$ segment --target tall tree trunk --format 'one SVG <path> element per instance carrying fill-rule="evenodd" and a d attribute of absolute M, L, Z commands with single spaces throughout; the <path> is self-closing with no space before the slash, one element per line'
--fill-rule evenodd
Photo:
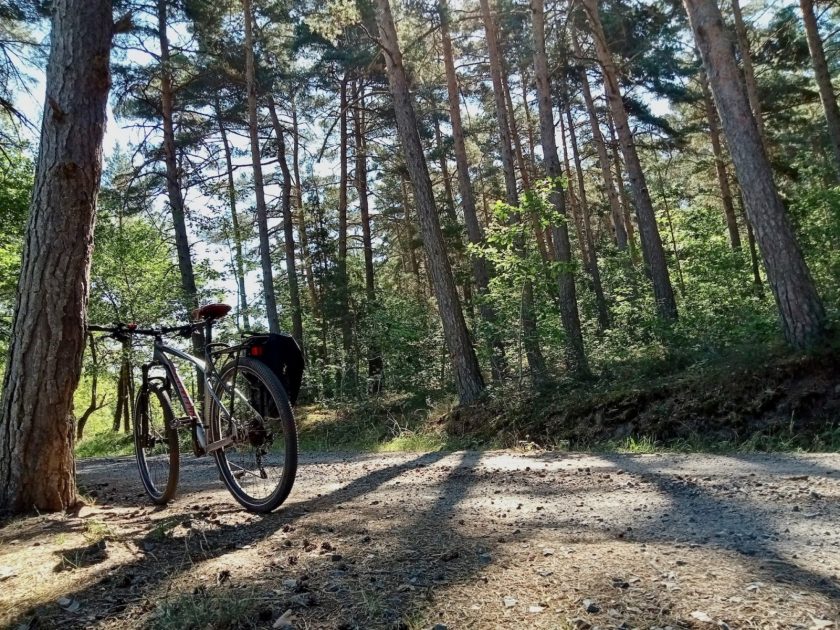
<path fill-rule="evenodd" d="M 394 105 L 397 127 L 415 194 L 420 225 L 429 266 L 429 272 L 437 302 L 460 402 L 465 405 L 474 402 L 482 395 L 484 383 L 466 325 L 448 260 L 435 206 L 433 192 L 418 130 L 418 126 L 390 6 L 388 0 L 377 0 L 377 19 Z"/>
<path fill-rule="evenodd" d="M 733 46 L 726 32 L 721 13 L 714 0 L 683 0 L 711 86 L 744 199 L 748 218 L 753 226 L 764 261 L 769 283 L 772 289 L 780 312 L 784 334 L 789 343 L 798 348 L 804 348 L 820 340 L 825 332 L 825 313 L 778 194 L 756 121 L 751 112 L 743 78 L 736 64 Z"/>
<path fill-rule="evenodd" d="M 535 160 L 535 135 L 533 122 L 528 97 L 528 89 L 530 80 L 527 69 L 521 69 L 521 87 L 522 103 L 526 121 L 526 128 L 529 146 L 529 167 L 536 171 Z"/>
<path fill-rule="evenodd" d="M 740 5 L 740 0 L 731 0 L 737 41 L 743 66 L 743 71 L 749 103 L 759 131 L 760 138 L 766 152 L 768 148 L 764 126 L 763 113 L 758 91 L 747 32 Z"/>
<path fill-rule="evenodd" d="M 502 83 L 508 122 L 509 120 L 510 135 L 514 152 L 522 183 L 524 189 L 528 191 L 531 187 L 531 180 L 529 170 L 525 161 L 521 138 L 516 117 L 516 111 L 512 101 L 509 82 L 510 77 L 505 68 L 504 59 L 500 57 L 501 61 L 502 79 Z"/>
<path fill-rule="evenodd" d="M 588 375 L 589 371 L 581 329 L 574 278 L 572 255 L 566 220 L 567 216 L 564 195 L 560 181 L 563 175 L 556 144 L 551 92 L 545 46 L 544 0 L 530 0 L 533 31 L 535 80 L 537 92 L 541 142 L 546 173 L 553 183 L 549 199 L 560 217 L 560 221 L 552 225 L 556 259 L 561 264 L 558 276 L 558 289 L 560 313 L 566 336 L 566 362 L 569 370 L 576 375 Z"/>
<path fill-rule="evenodd" d="M 343 358 L 343 362 L 348 372 L 348 378 L 352 384 L 355 380 L 355 371 L 353 367 L 352 315 L 349 305 L 349 278 L 347 269 L 348 235 L 348 198 L 347 194 L 349 181 L 348 172 L 348 79 L 346 75 L 340 79 L 340 104 L 339 122 L 340 132 L 339 165 L 340 173 L 338 209 L 339 213 L 338 258 L 339 301 L 341 310 L 341 323 Z"/>
<path fill-rule="evenodd" d="M 97 201 L 102 165 L 102 146 L 106 120 L 106 104 L 111 83 L 109 69 L 112 31 L 112 5 L 110 0 L 56 0 L 52 5 L 52 28 L 46 78 L 46 96 L 33 192 L 22 255 L 21 268 L 0 405 L 0 513 L 19 513 L 32 510 L 55 511 L 66 509 L 77 501 L 73 452 L 74 435 L 73 394 L 79 382 L 85 338 L 85 318 L 89 292 L 89 275 Z"/>
<path fill-rule="evenodd" d="M 628 246 L 628 237 L 621 206 L 614 183 L 610 161 L 591 91 L 586 68 L 581 64 L 578 68 L 578 74 L 593 136 L 593 140 L 597 153 L 606 195 L 610 208 L 617 246 L 621 250 L 626 250 Z M 584 59 L 575 34 L 572 38 L 575 54 L 578 59 Z"/>
<path fill-rule="evenodd" d="M 473 245 L 481 245 L 485 239 L 477 214 L 474 194 L 469 170 L 463 125 L 461 115 L 459 90 L 449 29 L 449 10 L 446 0 L 439 0 L 438 8 L 441 24 L 442 49 L 447 82 L 447 90 L 455 156 L 461 202 L 468 238 Z M 492 376 L 495 381 L 500 381 L 504 375 L 506 363 L 504 347 L 498 334 L 495 330 L 497 315 L 495 309 L 486 299 L 481 299 L 478 313 L 491 330 L 489 337 Z M 490 275 L 486 259 L 477 255 L 471 255 L 472 272 L 474 281 L 480 295 L 486 298 L 488 290 Z"/>
<path fill-rule="evenodd" d="M 303 201 L 303 194 L 299 163 L 300 139 L 297 110 L 296 94 L 292 93 L 292 121 L 293 157 L 293 169 L 295 181 L 295 205 L 297 213 L 298 229 L 301 247 L 301 256 L 314 316 L 319 317 L 321 311 L 316 287 L 311 258 L 309 253 L 306 218 L 306 214 Z"/>
<path fill-rule="evenodd" d="M 236 191 L 231 149 L 225 126 L 222 119 L 222 111 L 218 97 L 215 102 L 216 115 L 226 162 L 228 186 L 228 193 L 231 215 L 234 245 L 234 267 L 239 296 L 239 305 L 243 326 L 246 331 L 250 329 L 244 267 L 244 260 L 242 244 L 242 233 L 239 222 Z"/>
<path fill-rule="evenodd" d="M 173 223 L 184 304 L 188 313 L 199 306 L 195 279 L 185 219 L 185 208 L 180 177 L 174 129 L 174 96 L 173 92 L 171 60 L 167 30 L 167 0 L 158 0 L 157 5 L 158 28 L 161 74 L 160 80 L 162 125 L 163 129 L 163 151 L 166 170 L 166 184 Z"/>
<path fill-rule="evenodd" d="M 373 250 L 369 203 L 367 153 L 366 134 L 367 136 L 365 109 L 365 88 L 363 80 L 359 78 L 356 94 L 356 105 L 353 109 L 353 121 L 355 145 L 355 185 L 358 192 L 363 241 L 366 297 L 369 309 L 375 308 L 377 298 L 376 293 L 373 260 Z M 375 394 L 381 392 L 381 381 L 383 369 L 383 357 L 378 343 L 374 338 L 369 349 L 368 366 L 368 393 Z"/>
<path fill-rule="evenodd" d="M 726 170 L 726 164 L 721 142 L 720 131 L 717 114 L 714 107 L 714 103 L 708 85 L 708 78 L 702 71 L 699 78 L 704 97 L 705 111 L 709 126 L 710 139 L 712 147 L 715 166 L 729 237 L 731 248 L 737 250 L 741 249 L 741 239 L 730 186 Z"/>
<path fill-rule="evenodd" d="M 416 254 L 415 241 L 415 228 L 411 213 L 411 200 L 408 189 L 411 184 L 410 180 L 403 174 L 401 181 L 401 188 L 404 212 L 405 251 L 408 259 L 411 272 L 415 280 L 415 288 L 418 299 L 421 302 L 425 293 L 421 276 L 419 262 Z"/>
<path fill-rule="evenodd" d="M 502 71 L 501 55 L 497 44 L 495 22 L 490 9 L 489 0 L 480 0 L 482 18 L 485 28 L 495 103 L 496 115 L 501 144 L 500 148 L 506 188 L 506 203 L 512 207 L 519 207 L 519 199 L 514 164 L 514 159 Z M 525 351 L 531 376 L 536 381 L 542 381 L 546 375 L 546 366 L 539 343 L 539 336 L 533 299 L 533 288 L 530 280 L 526 279 L 523 284 L 521 315 Z M 524 254 L 524 243 L 520 241 L 516 246 L 519 251 Z M 517 223 L 521 220 L 518 214 L 513 217 Z"/>
<path fill-rule="evenodd" d="M 571 115 L 571 110 L 567 103 L 565 109 L 572 155 L 574 159 L 580 193 L 581 209 L 583 228 L 583 236 L 585 240 L 584 257 L 585 265 L 591 279 L 598 313 L 599 328 L 604 331 L 610 327 L 610 315 L 604 292 L 597 260 L 591 226 L 588 202 L 586 193 L 580 156 L 574 124 Z"/>
<path fill-rule="evenodd" d="M 91 359 L 93 371 L 91 380 L 90 401 L 88 406 L 78 420 L 76 426 L 76 441 L 82 440 L 84 434 L 84 430 L 89 419 L 93 413 L 102 408 L 105 404 L 105 394 L 98 400 L 98 379 L 100 367 L 98 361 L 95 340 L 93 335 L 88 332 L 88 344 L 91 354 Z"/>
<path fill-rule="evenodd" d="M 124 344 L 121 356 L 120 370 L 117 385 L 117 399 L 114 411 L 112 426 L 113 433 L 119 432 L 127 399 L 129 398 L 128 387 L 128 381 L 130 377 L 129 364 L 127 356 L 127 348 Z"/>
<path fill-rule="evenodd" d="M 664 321 L 674 321 L 677 317 L 677 308 L 668 270 L 665 254 L 646 180 L 638 155 L 620 90 L 617 70 L 607 43 L 598 11 L 597 0 L 582 0 L 591 25 L 596 52 L 603 70 L 605 89 L 627 169 L 634 197 L 644 258 L 652 284 L 658 314 Z"/>
<path fill-rule="evenodd" d="M 291 200 L 292 196 L 292 176 L 286 154 L 285 131 L 279 120 L 273 95 L 269 93 L 267 97 L 267 101 L 277 144 L 278 154 L 278 161 L 283 179 L 282 186 L 281 202 L 283 218 L 284 242 L 285 259 L 289 285 L 289 291 L 293 330 L 293 336 L 298 342 L 300 346 L 304 348 L 304 341 L 302 315 L 295 251 L 294 230 L 294 220 Z"/>
<path fill-rule="evenodd" d="M 840 111 L 835 95 L 815 14 L 813 0 L 800 0 L 800 6 L 802 11 L 808 44 L 817 83 L 826 119 L 830 143 L 833 154 L 838 181 L 840 183 Z"/>
<path fill-rule="evenodd" d="M 270 332 L 280 333 L 280 326 L 273 277 L 266 202 L 265 197 L 260 146 L 255 69 L 253 27 L 253 15 L 250 0 L 242 0 L 245 26 L 245 44 L 247 103 L 249 119 L 249 131 L 256 203 L 256 214 L 259 236 L 264 298 Z"/>
<path fill-rule="evenodd" d="M 610 137 L 609 151 L 615 171 L 615 178 L 618 194 L 622 209 L 622 213 L 630 251 L 631 260 L 634 265 L 639 263 L 639 258 L 636 243 L 635 230 L 630 209 L 632 204 L 625 186 L 621 161 L 621 150 L 615 134 L 615 131 L 611 116 L 607 110 L 606 119 Z"/>

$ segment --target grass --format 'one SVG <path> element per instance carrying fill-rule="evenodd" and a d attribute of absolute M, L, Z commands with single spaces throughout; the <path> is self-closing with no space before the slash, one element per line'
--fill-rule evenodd
<path fill-rule="evenodd" d="M 76 444 L 75 453 L 78 458 L 110 456 L 132 455 L 134 451 L 133 435 L 124 433 L 115 433 L 109 428 L 103 431 L 95 433 L 91 430 L 83 440 Z"/>
<path fill-rule="evenodd" d="M 373 401 L 331 409 L 313 405 L 299 409 L 297 415 L 300 451 L 319 452 L 351 451 L 364 452 L 428 452 L 487 448 L 493 446 L 489 441 L 472 438 L 457 437 L 447 434 L 442 424 L 436 423 L 434 419 L 442 416 L 449 410 L 446 402 L 436 407 L 421 406 L 407 397 L 394 396 Z"/>
<path fill-rule="evenodd" d="M 160 602 L 144 627 L 160 630 L 202 630 L 206 628 L 221 630 L 263 627 L 275 614 L 270 605 L 272 597 L 268 595 L 262 595 L 254 589 L 214 588 L 199 588 L 193 593 L 167 598 Z"/>

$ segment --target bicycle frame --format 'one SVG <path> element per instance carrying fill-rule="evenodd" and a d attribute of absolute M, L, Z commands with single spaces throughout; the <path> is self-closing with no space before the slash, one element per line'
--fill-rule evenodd
<path fill-rule="evenodd" d="M 209 334 L 207 334 L 208 342 L 205 346 L 205 360 L 201 359 L 164 343 L 162 337 L 155 337 L 153 348 L 153 361 L 143 367 L 143 387 L 148 388 L 148 368 L 159 364 L 163 368 L 170 382 L 174 384 L 176 394 L 187 417 L 191 431 L 196 455 L 201 456 L 225 447 L 234 442 L 235 435 L 207 444 L 206 431 L 202 417 L 215 403 L 223 416 L 230 419 L 230 413 L 214 391 L 214 383 L 218 383 L 220 376 L 212 359 L 213 354 L 210 350 Z M 186 388 L 176 366 L 166 355 L 171 355 L 193 365 L 199 373 L 202 380 L 204 397 L 202 414 L 197 411 L 192 398 Z M 204 440 L 198 437 L 199 427 L 204 433 Z"/>

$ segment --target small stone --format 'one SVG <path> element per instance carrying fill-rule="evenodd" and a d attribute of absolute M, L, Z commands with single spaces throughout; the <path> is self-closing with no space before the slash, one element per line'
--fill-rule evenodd
<path fill-rule="evenodd" d="M 714 620 L 706 613 L 702 611 L 693 611 L 690 616 L 700 622 L 709 623 L 714 623 Z"/>
<path fill-rule="evenodd" d="M 592 600 L 584 599 L 582 604 L 587 613 L 595 614 L 600 612 L 600 606 Z"/>
<path fill-rule="evenodd" d="M 518 602 L 518 600 L 511 596 L 504 596 L 503 601 L 505 608 L 511 608 L 515 606 Z"/>
<path fill-rule="evenodd" d="M 575 618 L 568 621 L 575 630 L 590 630 L 592 627 L 591 623 L 584 619 L 580 618 Z"/>
<path fill-rule="evenodd" d="M 546 609 L 542 606 L 536 605 L 532 605 L 528 607 L 528 612 L 532 614 L 538 614 L 544 611 Z"/>
<path fill-rule="evenodd" d="M 298 586 L 298 579 L 289 578 L 282 581 L 282 585 L 286 588 L 291 590 L 295 590 Z"/>
<path fill-rule="evenodd" d="M 291 609 L 289 609 L 280 616 L 274 623 L 272 627 L 276 630 L 293 630 L 294 626 L 292 622 L 293 622 L 293 614 Z"/>

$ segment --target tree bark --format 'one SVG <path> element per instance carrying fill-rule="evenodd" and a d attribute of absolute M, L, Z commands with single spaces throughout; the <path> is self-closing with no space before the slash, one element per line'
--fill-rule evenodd
<path fill-rule="evenodd" d="M 502 62 L 497 40 L 495 22 L 490 9 L 489 0 L 480 0 L 482 18 L 486 34 L 490 68 L 493 86 L 497 122 L 500 136 L 500 149 L 506 188 L 506 203 L 513 208 L 519 207 L 519 198 L 515 172 L 513 147 L 511 137 L 511 129 L 507 114 L 507 105 L 505 95 L 505 87 L 502 74 Z M 543 381 L 546 375 L 545 361 L 540 348 L 539 335 L 533 301 L 533 289 L 531 280 L 526 278 L 523 282 L 521 316 L 525 351 L 531 377 L 536 381 Z M 524 253 L 524 244 L 521 240 L 515 246 L 520 253 Z M 517 212 L 513 217 L 513 221 L 520 223 L 521 219 Z"/>
<path fill-rule="evenodd" d="M 278 161 L 283 179 L 282 186 L 281 202 L 283 218 L 285 260 L 288 279 L 293 330 L 293 336 L 303 349 L 304 341 L 302 315 L 295 251 L 294 230 L 294 220 L 291 201 L 292 195 L 292 176 L 286 155 L 285 132 L 278 117 L 275 100 L 269 92 L 267 96 L 267 102 L 277 144 L 278 154 Z"/>
<path fill-rule="evenodd" d="M 483 393 L 484 383 L 466 325 L 446 252 L 434 201 L 432 186 L 422 148 L 416 117 L 390 6 L 389 0 L 377 0 L 377 19 L 389 80 L 398 130 L 415 194 L 420 226 L 429 265 L 429 271 L 438 306 L 457 390 L 461 404 L 474 403 Z"/>
<path fill-rule="evenodd" d="M 825 55 L 823 44 L 819 32 L 817 20 L 814 11 L 813 0 L 800 0 L 800 6 L 802 11 L 806 34 L 811 58 L 827 124 L 829 139 L 835 164 L 834 164 L 838 182 L 840 183 L 840 112 L 831 79 Z"/>
<path fill-rule="evenodd" d="M 714 104 L 708 84 L 708 78 L 702 71 L 699 78 L 703 93 L 705 111 L 709 126 L 710 139 L 712 147 L 716 173 L 721 194 L 722 203 L 729 236 L 730 246 L 735 250 L 740 250 L 742 245 L 730 186 L 726 170 L 726 164 L 721 141 L 718 119 Z"/>
<path fill-rule="evenodd" d="M 112 5 L 110 0 L 55 0 L 53 10 L 49 60 L 46 72 L 46 95 L 33 193 L 22 256 L 20 275 L 0 407 L 0 512 L 19 513 L 31 510 L 54 511 L 65 509 L 76 503 L 74 459 L 73 394 L 79 382 L 85 338 L 85 316 L 89 293 L 89 275 L 97 199 L 102 167 L 102 146 L 106 122 L 106 105 L 111 83 L 109 67 L 112 31 Z"/>
<path fill-rule="evenodd" d="M 581 64 L 578 69 L 579 78 L 593 136 L 593 140 L 597 153 L 606 195 L 610 207 L 616 242 L 619 250 L 626 250 L 628 246 L 628 235 L 624 223 L 622 209 L 614 183 L 610 161 L 591 91 L 586 68 Z M 575 53 L 579 60 L 583 58 L 577 38 L 573 33 L 572 39 Z"/>
<path fill-rule="evenodd" d="M 225 126 L 222 119 L 222 112 L 218 97 L 215 102 L 216 113 L 227 169 L 228 191 L 234 242 L 234 256 L 235 272 L 239 295 L 239 306 L 244 329 L 249 330 L 250 326 L 244 267 L 244 260 L 242 244 L 242 235 L 237 208 L 237 200 L 233 166 L 231 149 Z"/>
<path fill-rule="evenodd" d="M 253 25 L 253 14 L 250 0 L 242 0 L 245 26 L 245 45 L 247 102 L 249 121 L 249 131 L 256 203 L 256 214 L 259 236 L 264 298 L 270 333 L 280 333 L 280 326 L 273 277 L 266 202 L 265 197 L 259 134 L 259 128 L 255 71 Z"/>
<path fill-rule="evenodd" d="M 167 33 L 167 0 L 157 0 L 158 33 L 160 49 L 161 83 L 161 109 L 163 133 L 163 151 L 166 170 L 166 184 L 175 234 L 176 248 L 183 295 L 187 312 L 191 311 L 199 306 L 195 279 L 185 218 L 185 208 L 178 165 L 177 150 L 174 129 L 174 98 L 172 78 L 171 58 Z"/>
<path fill-rule="evenodd" d="M 737 66 L 733 46 L 726 31 L 720 11 L 714 0 L 684 0 L 691 25 L 711 86 L 744 199 L 748 218 L 752 224 L 781 317 L 783 332 L 789 343 L 798 348 L 805 348 L 819 341 L 825 333 L 825 312 L 795 237 L 773 180 L 771 167 L 763 146 L 756 120 L 751 112 L 743 78 Z"/>
<path fill-rule="evenodd" d="M 635 230 L 630 210 L 631 202 L 625 186 L 621 161 L 621 151 L 615 133 L 614 125 L 608 111 L 607 112 L 606 119 L 608 129 L 610 133 L 610 140 L 609 151 L 615 171 L 615 180 L 619 199 L 621 203 L 624 224 L 627 235 L 630 252 L 631 260 L 634 265 L 639 263 L 639 259 L 635 236 Z"/>
<path fill-rule="evenodd" d="M 295 181 L 295 205 L 297 212 L 298 230 L 301 247 L 301 256 L 314 316 L 319 317 L 321 312 L 311 259 L 309 252 L 306 219 L 306 214 L 303 201 L 302 184 L 299 165 L 300 139 L 297 110 L 296 94 L 292 93 L 292 121 L 293 157 L 293 169 Z"/>
<path fill-rule="evenodd" d="M 340 173 L 338 210 L 339 214 L 338 239 L 338 266 L 339 300 L 341 311 L 340 317 L 342 336 L 343 359 L 351 383 L 355 381 L 355 371 L 353 367 L 353 355 L 352 315 L 349 304 L 349 279 L 347 269 L 348 198 L 347 193 L 349 181 L 348 172 L 348 98 L 347 94 L 348 80 L 346 75 L 340 79 L 339 122 L 340 132 L 339 165 Z"/>
<path fill-rule="evenodd" d="M 607 43 L 598 11 L 597 0 L 582 0 L 591 25 L 596 52 L 602 67 L 606 94 L 609 103 L 629 177 L 634 198 L 644 258 L 652 285 L 658 313 L 664 321 L 674 321 L 677 317 L 677 308 L 668 270 L 665 254 L 646 180 L 638 155 L 620 90 L 617 70 Z"/>
<path fill-rule="evenodd" d="M 377 301 L 373 260 L 373 249 L 369 202 L 367 157 L 365 103 L 365 88 L 363 80 L 359 79 L 356 92 L 356 105 L 353 109 L 353 122 L 355 146 L 355 185 L 358 193 L 363 242 L 366 298 L 368 303 L 368 308 L 375 308 Z M 374 338 L 369 349 L 368 366 L 368 391 L 371 395 L 380 393 L 382 384 L 383 358 L 378 342 Z"/>
<path fill-rule="evenodd" d="M 443 58 L 446 73 L 450 120 L 452 128 L 453 143 L 461 202 L 468 238 L 473 245 L 481 245 L 484 241 L 484 234 L 478 218 L 467 156 L 464 130 L 461 115 L 459 89 L 449 28 L 449 10 L 446 0 L 439 0 L 438 9 L 440 17 Z M 479 306 L 479 314 L 491 330 L 489 337 L 491 361 L 491 371 L 494 381 L 500 381 L 504 376 L 506 365 L 504 345 L 495 330 L 497 315 L 494 307 L 485 299 L 481 299 Z M 477 255 L 471 255 L 472 273 L 474 281 L 480 295 L 487 297 L 490 275 L 486 259 Z"/>
<path fill-rule="evenodd" d="M 560 264 L 558 279 L 558 291 L 561 319 L 566 335 L 566 360 L 568 371 L 580 376 L 588 375 L 589 371 L 581 329 L 574 278 L 573 263 L 567 225 L 567 215 L 561 181 L 563 175 L 556 144 L 550 82 L 545 46 L 544 0 L 530 0 L 534 46 L 534 65 L 539 117 L 540 136 L 546 173 L 552 181 L 550 200 L 560 218 L 560 222 L 552 222 L 553 239 L 556 259 Z"/>
<path fill-rule="evenodd" d="M 765 152 L 769 153 L 764 126 L 763 113 L 758 91 L 746 27 L 744 22 L 739 0 L 731 0 L 738 48 L 740 50 L 744 76 L 749 103 L 754 117 Z"/>
<path fill-rule="evenodd" d="M 581 211 L 583 226 L 583 237 L 585 241 L 585 265 L 592 281 L 598 315 L 599 329 L 605 330 L 611 327 L 609 310 L 604 293 L 596 254 L 590 219 L 589 209 L 583 177 L 583 173 L 575 129 L 570 107 L 566 104 L 565 110 L 569 132 L 572 153 L 577 174 L 578 185 L 580 192 Z"/>

